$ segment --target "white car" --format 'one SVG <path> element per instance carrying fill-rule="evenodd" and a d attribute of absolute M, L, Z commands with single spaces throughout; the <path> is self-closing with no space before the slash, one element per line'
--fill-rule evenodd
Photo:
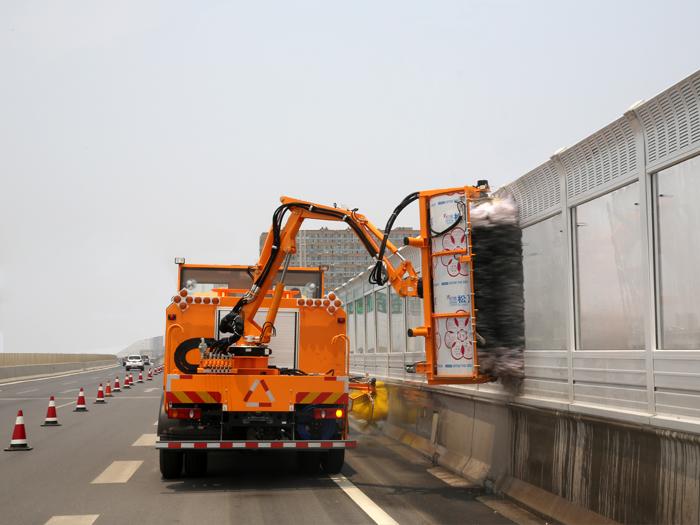
<path fill-rule="evenodd" d="M 132 355 L 128 356 L 125 364 L 125 368 L 127 371 L 138 368 L 139 370 L 143 371 L 145 366 L 141 355 Z"/>

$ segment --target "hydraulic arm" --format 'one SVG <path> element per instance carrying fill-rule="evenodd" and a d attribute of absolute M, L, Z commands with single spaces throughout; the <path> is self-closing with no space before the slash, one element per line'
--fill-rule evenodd
<path fill-rule="evenodd" d="M 411 193 L 399 204 L 391 215 L 383 232 L 363 215 L 354 210 L 332 207 L 286 197 L 281 198 L 281 204 L 274 212 L 271 226 L 253 275 L 254 282 L 249 291 L 240 298 L 232 311 L 222 318 L 219 325 L 220 333 L 231 334 L 211 343 L 215 351 L 240 358 L 241 366 L 235 369 L 256 374 L 268 368 L 266 347 L 273 333 L 275 320 L 284 291 L 284 275 L 291 256 L 296 250 L 296 236 L 304 221 L 310 219 L 344 222 L 351 228 L 367 251 L 376 261 L 370 276 L 370 283 L 381 285 L 389 283 L 400 296 L 418 296 L 424 299 L 424 324 L 407 330 L 409 337 L 425 337 L 426 361 L 406 367 L 408 371 L 426 374 L 430 383 L 471 383 L 491 381 L 490 377 L 479 374 L 476 349 L 475 312 L 473 301 L 473 271 L 470 238 L 469 205 L 471 199 L 482 197 L 489 188 L 484 181 L 476 187 L 462 187 Z M 413 265 L 401 256 L 396 246 L 389 241 L 389 235 L 398 214 L 413 201 L 420 201 L 421 235 L 403 242 L 421 248 L 423 275 L 419 277 Z M 262 324 L 255 321 L 255 316 L 279 271 L 282 275 L 274 290 L 270 307 Z M 395 266 L 389 258 L 395 253 L 401 263 Z"/>

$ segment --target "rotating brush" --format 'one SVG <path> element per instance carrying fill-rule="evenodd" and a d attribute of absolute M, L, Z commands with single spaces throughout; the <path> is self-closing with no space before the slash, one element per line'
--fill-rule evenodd
<path fill-rule="evenodd" d="M 477 345 L 480 372 L 498 378 L 505 387 L 513 391 L 518 390 L 524 376 L 524 301 L 521 230 L 519 225 L 517 205 L 512 197 L 499 198 L 495 197 L 486 201 L 474 204 L 471 209 L 472 242 L 474 261 L 475 294 Z"/>

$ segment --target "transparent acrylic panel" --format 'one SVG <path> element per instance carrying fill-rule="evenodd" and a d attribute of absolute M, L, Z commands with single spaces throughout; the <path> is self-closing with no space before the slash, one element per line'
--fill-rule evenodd
<path fill-rule="evenodd" d="M 415 297 L 406 297 L 407 318 L 408 328 L 412 328 L 419 327 L 424 325 L 422 299 Z M 408 352 L 424 352 L 424 338 L 420 337 L 409 337 L 407 340 L 407 346 Z"/>
<path fill-rule="evenodd" d="M 567 333 L 566 328 L 566 293 L 567 283 L 564 227 L 561 214 L 537 223 L 522 230 L 525 312 L 525 331 L 526 349 L 531 350 L 566 350 Z"/>
<path fill-rule="evenodd" d="M 355 317 L 355 312 L 354 314 L 355 304 L 352 299 L 345 302 L 345 307 L 347 318 L 347 332 L 346 334 L 349 339 L 350 343 L 350 352 L 354 353 L 356 349 L 355 324 L 356 326 Z"/>
<path fill-rule="evenodd" d="M 405 299 L 401 296 L 397 295 L 393 288 L 389 287 L 390 295 L 390 306 L 391 344 L 391 352 L 406 352 L 406 332 L 404 310 Z"/>
<path fill-rule="evenodd" d="M 361 297 L 355 300 L 355 328 L 356 350 L 357 353 L 364 353 L 365 347 L 365 318 L 364 297 Z"/>
<path fill-rule="evenodd" d="M 377 334 L 377 353 L 387 353 L 389 349 L 389 331 L 388 300 L 388 293 L 386 288 L 375 291 Z"/>
<path fill-rule="evenodd" d="M 642 261 L 644 256 L 641 244 L 640 192 L 638 183 L 634 183 L 578 206 L 575 211 L 575 222 L 577 243 L 579 348 L 586 350 L 628 350 L 644 348 L 643 325 L 644 278 Z"/>
<path fill-rule="evenodd" d="M 657 230 L 660 301 L 660 348 L 684 350 L 691 349 L 700 349 L 700 280 L 697 275 L 700 264 L 700 243 L 698 243 L 698 229 L 700 225 L 700 157 L 696 157 L 658 173 L 656 181 L 658 212 L 658 225 Z"/>
<path fill-rule="evenodd" d="M 376 349 L 376 339 L 375 318 L 374 309 L 375 311 L 374 300 L 374 293 L 372 292 L 365 296 L 365 316 L 366 338 L 366 353 L 375 353 Z"/>

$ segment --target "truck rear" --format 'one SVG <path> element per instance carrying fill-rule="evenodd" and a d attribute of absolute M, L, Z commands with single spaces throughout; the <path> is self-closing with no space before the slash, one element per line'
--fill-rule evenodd
<path fill-rule="evenodd" d="M 300 466 L 307 471 L 338 472 L 344 463 L 344 450 L 356 444 L 348 438 L 347 418 L 349 385 L 346 328 L 346 316 L 340 301 L 334 294 L 322 295 L 323 282 L 321 269 L 289 269 L 269 346 L 239 346 L 225 353 L 212 349 L 212 342 L 228 335 L 219 331 L 220 319 L 230 312 L 244 290 L 247 271 L 246 267 L 198 266 L 181 264 L 178 293 L 166 309 L 163 399 L 158 422 L 158 441 L 161 473 L 165 479 L 178 477 L 184 468 L 188 476 L 206 473 L 208 452 L 265 450 L 298 453 Z M 262 323 L 273 297 L 264 299 L 256 318 Z"/>

